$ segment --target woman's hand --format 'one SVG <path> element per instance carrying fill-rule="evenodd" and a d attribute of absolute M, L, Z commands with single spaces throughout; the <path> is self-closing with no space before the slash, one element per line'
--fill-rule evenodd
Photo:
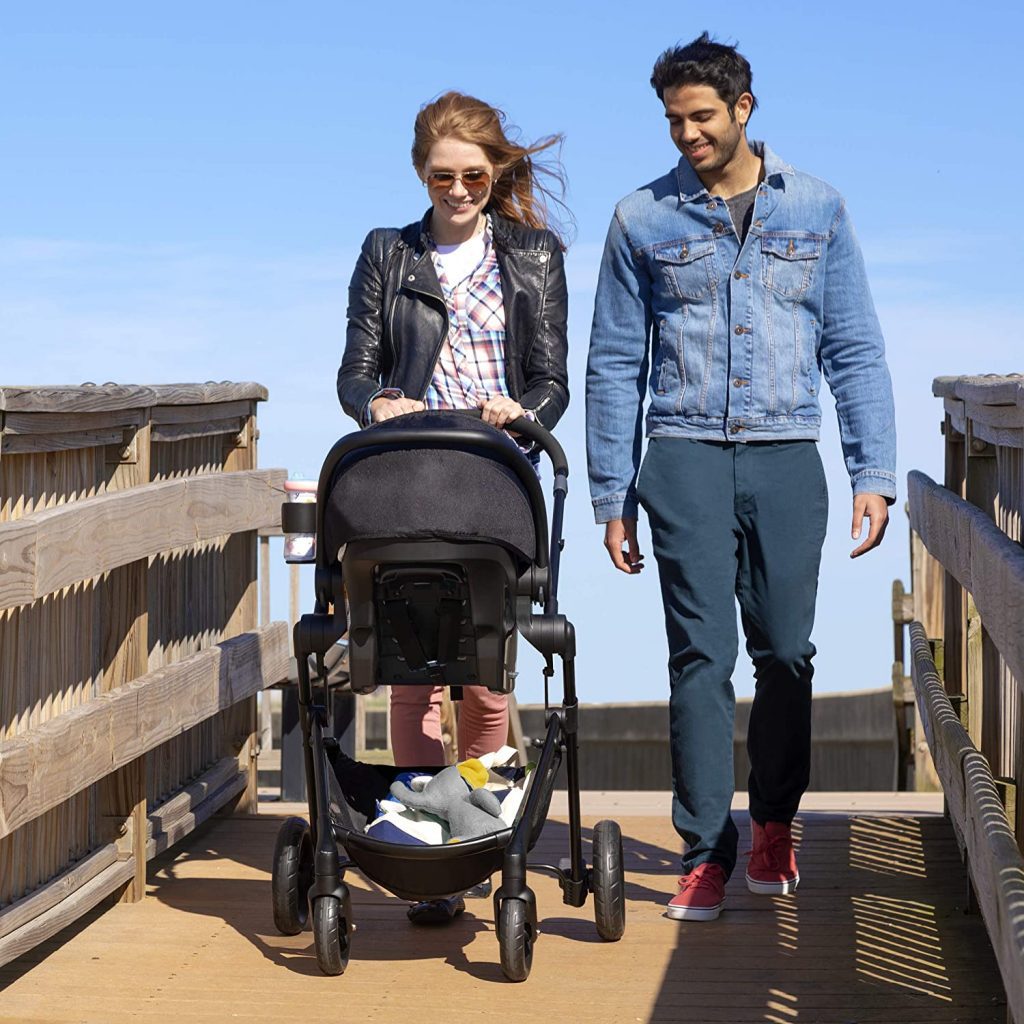
<path fill-rule="evenodd" d="M 373 400 L 370 406 L 371 420 L 375 423 L 406 414 L 425 410 L 425 405 L 422 401 L 410 399 L 405 397 L 395 398 L 382 396 Z"/>
<path fill-rule="evenodd" d="M 525 411 L 519 403 L 509 397 L 500 396 L 481 401 L 478 404 L 482 411 L 481 416 L 482 420 L 500 429 L 513 420 L 525 415 Z"/>

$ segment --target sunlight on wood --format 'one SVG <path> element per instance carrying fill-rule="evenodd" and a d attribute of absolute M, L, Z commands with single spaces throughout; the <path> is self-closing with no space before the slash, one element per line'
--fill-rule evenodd
<path fill-rule="evenodd" d="M 945 960 L 934 909 L 916 901 L 867 894 L 851 897 L 855 928 L 857 974 L 863 977 L 924 994 L 944 1002 L 951 1002 L 952 987 L 945 966 Z M 904 927 L 893 928 L 893 921 L 900 922 Z"/>
<path fill-rule="evenodd" d="M 850 867 L 885 875 L 900 875 L 923 878 L 927 875 L 920 825 L 914 818 L 853 818 L 850 827 Z"/>

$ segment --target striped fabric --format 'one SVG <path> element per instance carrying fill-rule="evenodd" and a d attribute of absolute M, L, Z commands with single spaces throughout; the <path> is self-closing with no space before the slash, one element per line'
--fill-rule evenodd
<path fill-rule="evenodd" d="M 447 303 L 449 316 L 449 332 L 442 348 L 424 399 L 427 409 L 470 409 L 479 407 L 479 400 L 508 395 L 505 374 L 504 344 L 505 340 L 505 316 L 499 268 L 488 223 L 484 235 L 484 256 L 473 272 L 460 282 L 449 282 L 437 254 L 433 254 L 439 281 Z"/>

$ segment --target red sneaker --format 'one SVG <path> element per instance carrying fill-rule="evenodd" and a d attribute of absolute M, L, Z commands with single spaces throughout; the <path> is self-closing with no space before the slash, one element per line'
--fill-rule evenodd
<path fill-rule="evenodd" d="M 751 818 L 752 848 L 746 873 L 748 890 L 757 894 L 788 894 L 795 891 L 799 882 L 799 875 L 793 845 L 791 828 L 789 824 L 778 822 L 767 822 L 763 827 Z"/>
<path fill-rule="evenodd" d="M 717 919 L 724 904 L 726 877 L 725 871 L 718 863 L 705 862 L 700 864 L 689 873 L 679 879 L 680 891 L 667 905 L 667 915 L 671 918 L 680 920 L 707 921 Z"/>

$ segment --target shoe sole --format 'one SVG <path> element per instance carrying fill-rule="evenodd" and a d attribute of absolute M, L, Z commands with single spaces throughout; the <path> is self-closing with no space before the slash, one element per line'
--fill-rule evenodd
<path fill-rule="evenodd" d="M 707 908 L 682 908 L 669 905 L 666 909 L 667 916 L 674 920 L 708 921 L 717 919 L 724 905 L 724 901 L 716 906 Z"/>
<path fill-rule="evenodd" d="M 748 873 L 746 879 L 748 890 L 752 893 L 762 895 L 785 895 L 794 893 L 801 877 L 797 874 L 793 879 L 778 882 L 762 882 L 752 879 Z"/>
<path fill-rule="evenodd" d="M 408 919 L 413 925 L 430 927 L 447 925 L 455 920 L 465 912 L 465 906 L 463 902 L 455 905 L 450 912 L 433 908 L 407 914 Z"/>

